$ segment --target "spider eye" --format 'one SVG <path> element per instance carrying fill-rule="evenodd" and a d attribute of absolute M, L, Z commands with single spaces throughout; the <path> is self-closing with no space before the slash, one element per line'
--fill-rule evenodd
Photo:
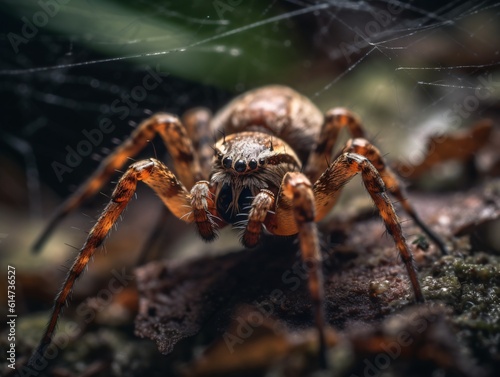
<path fill-rule="evenodd" d="M 231 168 L 232 164 L 232 159 L 228 157 L 227 157 L 225 158 L 224 158 L 222 162 L 223 166 L 227 169 Z"/>
<path fill-rule="evenodd" d="M 260 158 L 259 161 L 259 163 L 261 166 L 265 164 L 265 159 L 264 158 Z"/>
<path fill-rule="evenodd" d="M 257 168 L 258 165 L 256 160 L 255 159 L 251 159 L 249 162 L 249 168 L 253 170 Z"/>
<path fill-rule="evenodd" d="M 247 166 L 245 161 L 243 160 L 238 160 L 235 164 L 234 168 L 237 172 L 241 173 L 245 171 Z"/>

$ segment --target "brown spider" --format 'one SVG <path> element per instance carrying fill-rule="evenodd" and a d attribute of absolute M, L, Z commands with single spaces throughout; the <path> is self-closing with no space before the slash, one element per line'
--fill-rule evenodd
<path fill-rule="evenodd" d="M 202 238 L 209 241 L 216 237 L 218 229 L 230 224 L 244 227 L 241 241 L 246 248 L 258 244 L 263 228 L 277 236 L 298 235 L 302 258 L 310 263 L 309 288 L 313 303 L 315 322 L 318 329 L 322 364 L 326 365 L 323 303 L 324 299 L 320 251 L 316 225 L 334 206 L 343 186 L 356 174 L 361 173 L 363 181 L 395 243 L 408 274 L 416 301 L 424 301 L 411 253 L 386 189 L 401 202 L 404 209 L 445 253 L 445 244 L 422 222 L 404 194 L 395 176 L 385 165 L 379 151 L 364 138 L 365 134 L 357 117 L 347 110 L 340 108 L 332 109 L 324 115 L 306 98 L 289 88 L 280 86 L 268 86 L 248 92 L 236 98 L 211 119 L 207 111 L 199 109 L 190 111 L 183 119 L 185 125 L 175 116 L 163 113 L 154 115 L 142 122 L 127 140 L 102 162 L 98 170 L 59 209 L 37 244 L 39 248 L 58 221 L 98 191 L 114 172 L 125 164 L 128 158 L 137 154 L 158 133 L 163 139 L 174 161 L 175 174 L 161 162 L 153 158 L 133 163 L 122 176 L 112 194 L 111 199 L 89 234 L 56 298 L 49 324 L 38 348 L 30 361 L 30 365 L 42 356 L 52 340 L 60 312 L 67 303 L 73 285 L 134 194 L 138 181 L 143 181 L 155 191 L 169 210 L 178 218 L 187 223 L 195 223 Z M 346 126 L 353 137 L 332 163 L 328 163 L 339 131 Z M 212 147 L 210 135 L 221 132 L 222 136 Z"/>

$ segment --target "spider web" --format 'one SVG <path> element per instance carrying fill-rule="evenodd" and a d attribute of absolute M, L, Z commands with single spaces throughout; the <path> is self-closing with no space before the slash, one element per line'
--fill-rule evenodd
<path fill-rule="evenodd" d="M 156 111 L 166 111 L 179 114 L 194 106 L 206 106 L 215 111 L 237 93 L 262 85 L 274 83 L 289 85 L 311 98 L 323 110 L 336 106 L 348 107 L 361 115 L 368 131 L 384 151 L 417 161 L 422 152 L 424 135 L 438 130 L 469 126 L 476 119 L 497 116 L 499 93 L 500 2 L 488 1 L 286 1 L 234 0 L 177 2 L 161 1 L 30 1 L 8 0 L 3 3 L 0 74 L 2 154 L 26 170 L 32 211 L 39 212 L 40 183 L 65 196 L 93 171 L 101 158 L 129 134 L 141 119 Z M 75 167 L 67 164 L 68 154 L 87 138 L 83 132 L 97 130 L 106 118 L 113 123 L 113 131 L 96 138 L 88 152 L 77 153 Z M 159 143 L 144 152 L 144 157 L 164 153 L 163 146 Z M 56 170 L 55 162 L 67 166 L 67 170 Z"/>

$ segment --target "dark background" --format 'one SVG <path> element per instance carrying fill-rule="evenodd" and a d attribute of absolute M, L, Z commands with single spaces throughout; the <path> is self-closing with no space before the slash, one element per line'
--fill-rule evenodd
<path fill-rule="evenodd" d="M 324 109 L 334 106 L 347 106 L 361 114 L 371 133 L 384 132 L 380 137 L 384 143 L 392 127 L 414 129 L 428 121 L 432 114 L 460 102 L 478 86 L 477 77 L 498 70 L 498 5 L 494 2 L 408 2 L 391 4 L 383 1 L 346 2 L 254 1 L 215 2 L 193 1 L 181 5 L 176 2 L 76 1 L 63 6 L 25 43 L 20 43 L 16 54 L 11 42 L 12 33 L 22 36 L 24 17 L 30 21 L 42 8 L 33 1 L 3 2 L 0 71 L 2 154 L 18 162 L 20 169 L 33 168 L 41 182 L 60 195 L 67 195 L 96 167 L 95 155 L 105 155 L 116 139 L 123 139 L 137 123 L 151 112 L 166 111 L 178 114 L 193 106 L 207 106 L 213 110 L 220 108 L 233 94 L 265 84 L 280 83 L 292 86 L 310 97 Z M 80 130 L 96 128 L 104 116 L 112 118 L 118 128 L 81 165 L 59 182 L 51 165 L 53 161 L 64 161 L 66 145 L 75 147 L 82 138 Z M 151 91 L 123 121 L 109 108 L 112 102 L 141 84 L 147 67 L 157 67 L 163 72 L 161 86 Z M 493 96 L 462 123 L 463 127 L 492 110 Z M 408 71 L 396 69 L 409 66 L 432 69 Z"/>

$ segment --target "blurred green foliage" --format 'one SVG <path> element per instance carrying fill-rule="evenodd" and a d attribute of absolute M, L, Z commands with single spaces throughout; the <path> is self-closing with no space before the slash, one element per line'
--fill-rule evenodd
<path fill-rule="evenodd" d="M 102 1 L 67 1 L 67 5 L 49 6 L 50 1 L 40 2 L 22 0 L 7 6 L 8 11 L 22 19 L 24 24 L 38 24 L 45 34 L 49 32 L 83 44 L 105 58 L 122 58 L 131 57 L 130 62 L 134 64 L 161 64 L 162 70 L 182 78 L 226 88 L 234 88 L 236 84 L 256 86 L 268 82 L 270 77 L 275 82 L 283 81 L 296 61 L 300 47 L 297 31 L 289 18 L 276 22 L 265 22 L 284 13 L 280 6 L 269 7 L 268 1 L 261 0 L 246 2 L 239 0 L 171 2 Z M 14 32 L 22 36 L 22 29 Z"/>

